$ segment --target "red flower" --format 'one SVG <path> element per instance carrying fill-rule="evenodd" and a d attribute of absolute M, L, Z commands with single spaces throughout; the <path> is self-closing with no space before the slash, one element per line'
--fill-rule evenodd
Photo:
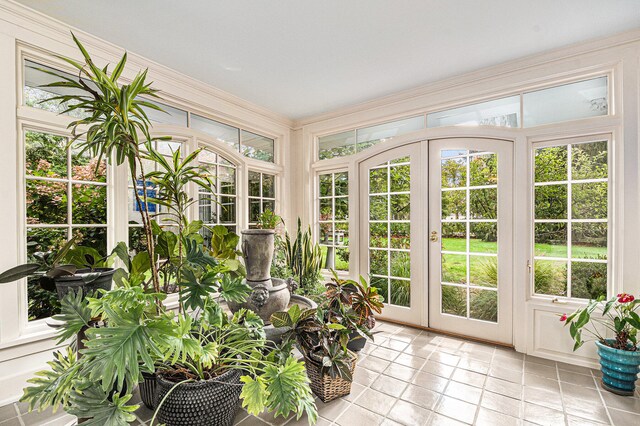
<path fill-rule="evenodd" d="M 562 314 L 561 318 L 560 316 L 560 321 L 563 322 L 567 320 L 567 314 L 565 313 L 566 314 Z"/>
<path fill-rule="evenodd" d="M 631 302 L 635 300 L 634 296 L 629 294 L 623 293 L 617 295 L 619 304 L 620 303 L 627 303 Z"/>

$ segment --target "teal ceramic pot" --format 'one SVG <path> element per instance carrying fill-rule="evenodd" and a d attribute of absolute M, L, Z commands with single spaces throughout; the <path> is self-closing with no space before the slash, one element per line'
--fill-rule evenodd
<path fill-rule="evenodd" d="M 640 371 L 640 350 L 632 351 L 627 351 L 615 349 L 600 342 L 596 341 L 600 358 L 601 370 L 603 374 L 602 382 L 604 387 L 611 392 L 621 395 L 633 395 L 635 388 L 635 383 L 637 379 L 637 375 Z M 614 339 L 607 339 L 607 343 L 613 343 Z"/>

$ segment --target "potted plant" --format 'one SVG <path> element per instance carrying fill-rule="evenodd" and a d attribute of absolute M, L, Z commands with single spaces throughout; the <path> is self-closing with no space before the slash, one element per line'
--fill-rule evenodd
<path fill-rule="evenodd" d="M 360 276 L 358 281 L 347 279 L 340 279 L 336 272 L 332 270 L 333 277 L 331 282 L 325 284 L 327 289 L 324 294 L 325 298 L 320 306 L 325 309 L 326 321 L 330 323 L 338 323 L 344 325 L 349 331 L 349 340 L 347 347 L 350 351 L 358 352 L 363 349 L 368 338 L 373 339 L 371 331 L 375 325 L 374 313 L 381 314 L 383 306 L 383 297 L 377 293 L 377 287 L 371 287 L 364 277 Z"/>
<path fill-rule="evenodd" d="M 270 267 L 273 260 L 275 228 L 281 222 L 281 218 L 270 210 L 267 209 L 260 215 L 256 229 L 248 229 L 242 231 L 242 242 L 241 246 L 245 263 L 247 274 L 247 281 L 252 282 L 260 282 L 267 281 L 270 277 Z"/>
<path fill-rule="evenodd" d="M 604 388 L 619 395 L 633 395 L 638 372 L 640 372 L 640 346 L 638 346 L 637 335 L 640 328 L 640 316 L 637 311 L 640 303 L 633 295 L 622 293 L 606 301 L 603 296 L 595 300 L 591 300 L 586 307 L 577 310 L 569 315 L 563 314 L 560 319 L 569 328 L 570 334 L 575 343 L 573 350 L 577 350 L 584 342 L 582 335 L 584 330 L 595 342 L 600 358 L 601 369 L 603 374 L 602 383 Z M 616 337 L 607 339 L 606 333 Z"/>
<path fill-rule="evenodd" d="M 115 270 L 107 265 L 111 263 L 113 252 L 111 256 L 101 257 L 96 250 L 88 247 L 75 246 L 75 236 L 56 252 L 51 251 L 34 253 L 34 259 L 38 261 L 16 266 L 0 274 L 0 283 L 6 283 L 13 282 L 26 277 L 32 277 L 37 278 L 39 285 L 46 291 L 56 291 L 60 300 L 71 291 L 77 292 L 81 290 L 84 295 L 94 292 L 98 289 L 110 290 Z"/>

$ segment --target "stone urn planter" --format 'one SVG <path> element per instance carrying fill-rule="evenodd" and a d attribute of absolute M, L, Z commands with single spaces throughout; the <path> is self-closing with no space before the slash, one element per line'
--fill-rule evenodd
<path fill-rule="evenodd" d="M 270 270 L 274 252 L 275 229 L 250 229 L 242 231 L 242 244 L 241 246 L 247 272 L 247 282 L 262 282 L 270 279 Z"/>
<path fill-rule="evenodd" d="M 600 342 L 596 340 L 596 344 L 600 358 L 601 370 L 603 374 L 602 383 L 604 388 L 618 395 L 631 396 L 634 394 L 637 376 L 640 371 L 640 350 L 631 351 L 616 349 Z M 607 339 L 607 343 L 612 344 L 614 339 Z"/>

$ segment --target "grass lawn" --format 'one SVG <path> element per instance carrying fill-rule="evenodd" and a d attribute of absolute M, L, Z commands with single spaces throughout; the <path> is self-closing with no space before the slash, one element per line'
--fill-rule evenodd
<path fill-rule="evenodd" d="M 349 268 L 349 263 L 343 260 L 337 253 L 338 248 L 334 249 L 335 261 L 335 270 L 347 271 Z M 322 254 L 322 268 L 324 269 L 325 265 L 328 247 L 326 246 L 320 245 L 321 250 Z"/>

